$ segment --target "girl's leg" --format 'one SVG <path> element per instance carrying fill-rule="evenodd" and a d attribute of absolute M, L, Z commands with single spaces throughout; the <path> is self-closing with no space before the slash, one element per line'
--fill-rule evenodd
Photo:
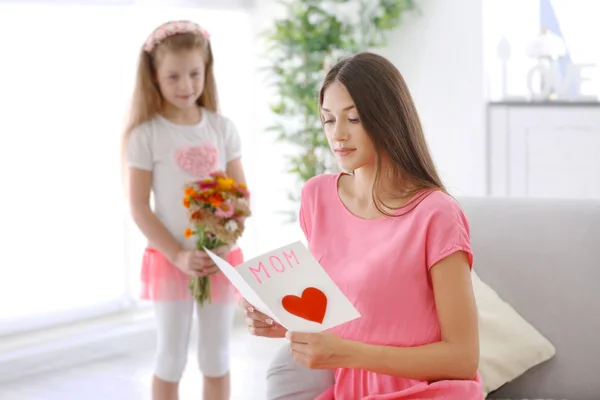
<path fill-rule="evenodd" d="M 235 304 L 214 302 L 197 308 L 199 325 L 198 334 L 198 360 L 200 368 L 204 376 L 204 400 L 228 400 L 230 396 L 230 360 L 229 345 L 234 316 Z"/>
<path fill-rule="evenodd" d="M 157 336 L 157 349 L 152 387 L 152 400 L 178 400 L 178 385 L 186 365 L 193 308 L 193 300 L 185 300 L 183 301 L 154 301 L 154 309 L 156 318 Z"/>

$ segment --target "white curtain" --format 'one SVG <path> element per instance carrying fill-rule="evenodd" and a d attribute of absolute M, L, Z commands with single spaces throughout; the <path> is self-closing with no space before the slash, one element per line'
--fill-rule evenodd
<path fill-rule="evenodd" d="M 252 39 L 251 20 L 246 10 L 236 9 L 152 7 L 136 5 L 89 5 L 24 3 L 0 3 L 0 184 L 2 189 L 0 211 L 0 335 L 74 321 L 137 306 L 139 266 L 144 240 L 129 219 L 120 181 L 120 137 L 132 89 L 138 49 L 154 27 L 169 19 L 182 18 L 195 20 L 211 31 L 215 55 L 216 72 L 223 110 L 238 126 L 245 147 L 250 148 L 249 127 L 252 71 L 243 67 L 245 59 L 251 58 Z M 250 176 L 252 163 L 247 163 Z"/>

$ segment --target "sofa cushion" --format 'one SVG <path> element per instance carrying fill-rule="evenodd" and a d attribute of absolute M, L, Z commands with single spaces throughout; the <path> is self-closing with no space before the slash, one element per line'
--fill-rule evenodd
<path fill-rule="evenodd" d="M 549 359 L 555 355 L 555 347 L 530 324 L 523 318 L 488 285 L 481 280 L 476 272 L 472 273 L 473 288 L 477 304 L 479 316 L 480 358 L 479 370 L 482 378 L 484 394 L 486 395 L 519 376 L 532 367 Z"/>

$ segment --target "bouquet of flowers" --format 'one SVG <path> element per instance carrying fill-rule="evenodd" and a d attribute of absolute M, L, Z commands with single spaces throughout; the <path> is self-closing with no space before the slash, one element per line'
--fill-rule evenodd
<path fill-rule="evenodd" d="M 209 176 L 198 181 L 188 183 L 185 187 L 183 204 L 188 210 L 190 225 L 185 231 L 185 238 L 195 237 L 197 249 L 202 250 L 206 248 L 210 250 L 226 245 L 234 244 L 242 234 L 244 230 L 244 220 L 251 214 L 249 206 L 249 192 L 245 185 L 236 182 L 221 172 L 213 172 Z M 190 277 L 189 287 L 194 298 L 202 305 L 206 300 L 211 298 L 209 277 Z"/>

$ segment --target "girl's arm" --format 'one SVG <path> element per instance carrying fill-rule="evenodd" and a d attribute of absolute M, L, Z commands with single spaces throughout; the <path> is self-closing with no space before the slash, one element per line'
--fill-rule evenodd
<path fill-rule="evenodd" d="M 479 360 L 479 343 L 477 310 L 471 282 L 471 273 L 466 255 L 462 252 L 457 252 L 445 258 L 431 268 L 431 274 L 436 306 L 441 328 L 441 342 L 413 347 L 396 347 L 372 345 L 356 342 L 346 342 L 348 359 L 343 367 L 361 369 L 411 379 L 430 381 L 449 379 L 469 380 L 474 378 L 477 372 Z"/>
<path fill-rule="evenodd" d="M 181 246 L 152 211 L 150 205 L 150 197 L 152 178 L 152 172 L 136 168 L 129 168 L 129 200 L 130 210 L 133 220 L 151 244 L 174 264 L 177 256 L 182 250 Z"/>
<path fill-rule="evenodd" d="M 246 179 L 242 163 L 241 158 L 237 158 L 228 162 L 226 166 L 226 175 L 233 179 L 238 183 L 246 185 Z"/>
<path fill-rule="evenodd" d="M 322 334 L 289 332 L 287 336 L 291 343 L 292 353 L 296 361 L 309 368 L 320 369 L 348 368 L 365 370 L 398 377 L 426 381 L 446 380 L 450 379 L 469 380 L 476 376 L 479 360 L 479 342 L 477 310 L 471 283 L 471 273 L 466 255 L 462 252 L 455 252 L 430 268 L 436 306 L 441 330 L 441 341 L 430 344 L 412 347 L 401 347 L 374 345 L 341 339 L 329 333 Z"/>
<path fill-rule="evenodd" d="M 241 158 L 237 158 L 228 162 L 226 166 L 226 175 L 233 179 L 238 183 L 242 184 L 247 185 L 245 174 L 241 160 Z M 252 193 L 248 201 L 250 206 L 251 203 Z"/>

